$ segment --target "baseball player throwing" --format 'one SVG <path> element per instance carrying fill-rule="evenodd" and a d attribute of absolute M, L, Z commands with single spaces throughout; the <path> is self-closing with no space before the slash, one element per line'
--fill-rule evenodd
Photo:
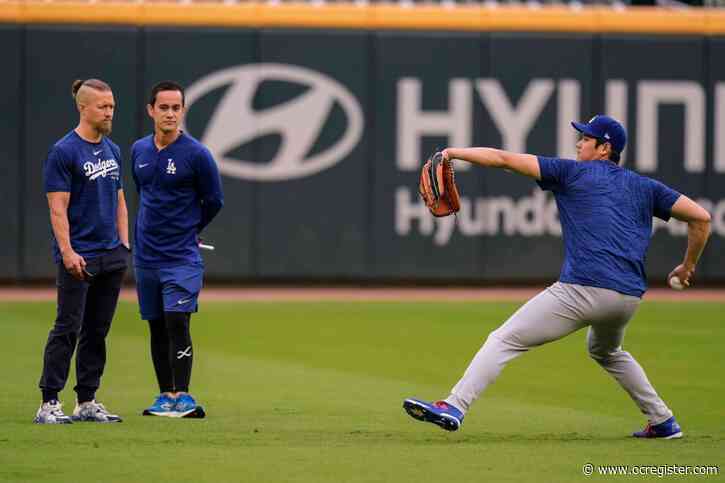
<path fill-rule="evenodd" d="M 618 166 L 620 155 L 626 144 L 626 132 L 622 125 L 610 116 L 597 115 L 587 123 L 572 122 L 573 127 L 582 134 L 576 145 L 578 161 L 515 153 L 489 148 L 447 148 L 442 153 L 444 158 L 462 160 L 486 167 L 503 168 L 535 179 L 541 188 L 553 192 L 559 212 L 565 247 L 565 257 L 559 280 L 522 306 L 500 327 L 491 333 L 447 398 L 433 403 L 411 398 L 405 400 L 403 405 L 408 414 L 416 419 L 435 424 L 449 431 L 458 430 L 470 406 L 498 376 L 507 363 L 530 349 L 561 338 L 588 326 L 587 341 L 589 355 L 617 380 L 649 420 L 644 430 L 632 434 L 639 438 L 681 438 L 682 432 L 671 411 L 655 390 L 642 368 L 630 354 L 622 349 L 625 327 L 637 309 L 646 289 L 645 256 L 650 242 L 653 215 L 666 221 L 673 217 L 688 223 L 688 242 L 683 261 L 669 274 L 668 279 L 676 276 L 687 288 L 710 233 L 710 214 L 692 200 L 661 183 Z"/>

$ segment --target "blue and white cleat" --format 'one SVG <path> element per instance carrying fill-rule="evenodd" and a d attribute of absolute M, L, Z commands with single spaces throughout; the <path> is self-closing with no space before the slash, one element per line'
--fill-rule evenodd
<path fill-rule="evenodd" d="M 175 408 L 174 406 L 175 417 L 186 418 L 198 418 L 200 419 L 205 417 L 205 413 L 203 407 L 197 404 L 194 398 L 189 393 L 184 393 L 179 396 L 176 401 Z"/>
<path fill-rule="evenodd" d="M 110 413 L 103 404 L 99 403 L 94 400 L 87 402 L 77 404 L 71 417 L 74 422 L 87 422 L 110 423 L 122 422 L 122 418 L 115 414 Z"/>
<path fill-rule="evenodd" d="M 418 420 L 435 424 L 448 431 L 455 431 L 459 429 L 462 423 L 464 416 L 462 412 L 453 406 L 443 401 L 437 401 L 433 403 L 411 398 L 404 400 L 403 407 L 410 416 Z"/>
<path fill-rule="evenodd" d="M 151 406 L 143 411 L 142 415 L 149 416 L 178 417 L 175 411 L 176 399 L 170 397 L 164 394 L 160 394 Z"/>
<path fill-rule="evenodd" d="M 634 432 L 632 436 L 636 438 L 676 439 L 682 437 L 683 435 L 680 425 L 678 424 L 673 416 L 661 423 L 656 425 L 647 424 L 645 428 L 641 431 Z"/>
<path fill-rule="evenodd" d="M 71 418 L 63 413 L 62 409 L 62 405 L 58 400 L 53 400 L 48 402 L 43 402 L 37 412 L 33 422 L 36 424 L 72 424 Z"/>

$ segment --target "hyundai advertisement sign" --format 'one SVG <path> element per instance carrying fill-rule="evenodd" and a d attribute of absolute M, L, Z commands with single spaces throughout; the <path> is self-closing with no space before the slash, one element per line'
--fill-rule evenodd
<path fill-rule="evenodd" d="M 576 133 L 569 124 L 602 112 L 618 118 L 628 130 L 629 143 L 623 157 L 626 167 L 660 180 L 703 204 L 713 214 L 713 235 L 697 277 L 725 280 L 725 261 L 716 255 L 722 250 L 725 231 L 725 69 L 717 60 L 725 55 L 723 39 L 570 35 L 316 31 L 197 29 L 100 29 L 109 32 L 120 65 L 87 74 L 105 78 L 114 88 L 118 109 L 112 137 L 127 154 L 131 141 L 150 132 L 151 124 L 142 110 L 151 85 L 167 78 L 187 86 L 185 130 L 209 147 L 223 176 L 226 206 L 205 234 L 219 249 L 205 258 L 210 278 L 234 280 L 365 280 L 426 279 L 486 281 L 551 280 L 558 276 L 563 250 L 557 210 L 553 198 L 527 179 L 505 172 L 456 164 L 463 204 L 459 216 L 436 219 L 429 215 L 417 192 L 418 172 L 424 160 L 436 147 L 488 145 L 519 152 L 575 158 Z M 32 105 L 43 106 L 44 116 L 25 118 L 42 139 L 27 137 L 22 151 L 8 138 L 4 149 L 15 159 L 23 150 L 33 161 L 18 159 L 18 166 L 37 166 L 50 144 L 73 127 L 76 115 L 68 98 L 25 72 L 23 81 Z M 33 212 L 17 235 L 26 247 L 16 272 L 22 279 L 51 275 L 48 228 L 39 180 L 23 182 L 28 197 L 20 211 Z M 656 221 L 648 265 L 649 276 L 663 277 L 681 260 L 686 244 L 686 225 Z M 84 67 L 52 57 L 72 43 L 56 29 L 37 27 L 29 30 L 27 51 L 53 70 L 55 80 L 79 78 Z M 136 193 L 128 180 L 125 188 L 133 209 Z M 5 60 L 21 64 L 20 59 L 6 51 Z M 21 36 L 7 36 L 9 41 L 24 42 Z M 20 120 L 20 106 L 9 105 Z M 30 169 L 11 168 L 29 177 Z M 73 42 L 73 49 L 91 49 Z"/>

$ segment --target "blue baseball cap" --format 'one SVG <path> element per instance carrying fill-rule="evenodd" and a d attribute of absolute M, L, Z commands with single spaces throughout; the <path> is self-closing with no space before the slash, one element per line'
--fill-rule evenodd
<path fill-rule="evenodd" d="M 614 151 L 618 153 L 622 152 L 626 145 L 627 139 L 627 135 L 625 129 L 618 121 L 611 117 L 604 115 L 596 115 L 587 124 L 572 121 L 572 126 L 578 131 L 587 136 L 598 139 L 611 144 Z"/>

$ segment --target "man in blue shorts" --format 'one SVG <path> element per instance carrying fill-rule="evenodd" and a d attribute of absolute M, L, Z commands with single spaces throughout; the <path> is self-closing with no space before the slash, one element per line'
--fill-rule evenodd
<path fill-rule="evenodd" d="M 143 414 L 161 416 L 203 418 L 206 414 L 189 392 L 193 358 L 190 324 L 191 313 L 198 311 L 197 300 L 202 287 L 204 266 L 199 251 L 199 235 L 218 213 L 223 204 L 220 176 L 215 161 L 207 148 L 180 129 L 185 109 L 184 89 L 175 82 L 163 81 L 152 88 L 147 110 L 154 123 L 154 133 L 135 142 L 131 154 L 133 175 L 140 197 L 140 204 L 135 226 L 134 261 L 141 317 L 149 322 L 151 353 L 160 392 L 155 401 Z"/>
<path fill-rule="evenodd" d="M 404 409 L 415 419 L 433 423 L 449 431 L 458 430 L 469 407 L 497 377 L 508 362 L 534 347 L 557 340 L 584 327 L 588 327 L 587 342 L 589 355 L 616 380 L 648 418 L 646 429 L 634 433 L 635 438 L 681 438 L 682 432 L 671 411 L 657 393 L 641 367 L 629 353 L 621 349 L 626 326 L 638 307 L 646 288 L 645 257 L 651 238 L 653 215 L 666 221 L 673 217 L 688 223 L 688 245 L 683 261 L 669 274 L 668 279 L 676 276 L 687 287 L 709 236 L 710 216 L 707 211 L 687 197 L 656 181 L 619 166 L 620 155 L 626 145 L 626 133 L 622 125 L 611 117 L 600 115 L 585 123 L 572 122 L 573 127 L 582 134 L 577 144 L 577 161 L 515 153 L 489 148 L 449 148 L 443 151 L 444 158 L 462 160 L 486 167 L 503 168 L 535 179 L 541 188 L 553 192 L 559 212 L 565 247 L 565 257 L 559 280 L 525 304 L 500 327 L 491 333 L 447 399 L 432 403 L 412 398 L 404 400 Z"/>
<path fill-rule="evenodd" d="M 74 421 L 121 422 L 120 417 L 107 411 L 95 398 L 106 363 L 106 337 L 110 329 L 129 256 L 128 217 L 121 177 L 121 158 L 119 148 L 107 137 L 111 132 L 115 103 L 112 91 L 108 84 L 98 79 L 76 80 L 72 87 L 72 94 L 80 115 L 79 125 L 53 145 L 44 164 L 44 186 L 48 200 L 53 237 L 53 252 L 57 270 L 57 316 L 44 350 L 44 363 L 39 385 L 43 401 L 33 422 L 40 424 L 66 424 Z M 72 356 L 76 346 L 77 404 L 71 418 L 62 412 L 59 396 L 67 381 Z"/>

